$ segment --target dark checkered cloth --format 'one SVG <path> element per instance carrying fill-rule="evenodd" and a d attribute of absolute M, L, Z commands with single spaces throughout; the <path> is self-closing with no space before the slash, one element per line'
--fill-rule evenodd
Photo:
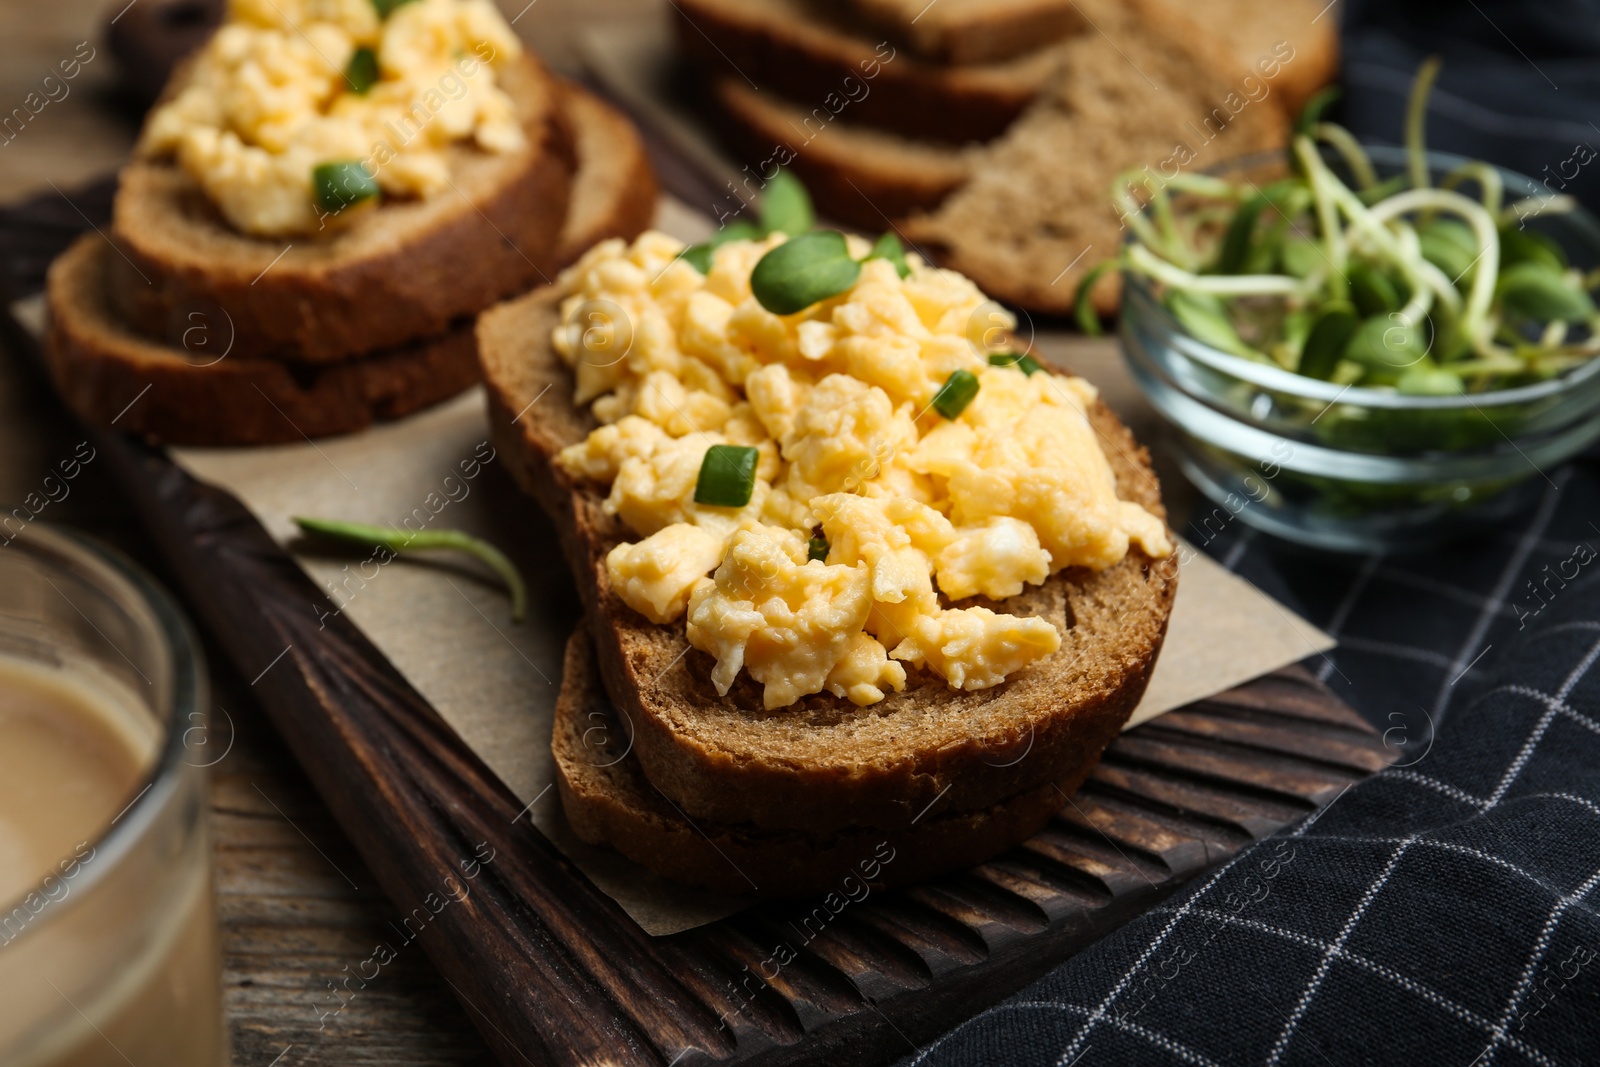
<path fill-rule="evenodd" d="M 1309 665 L 1404 752 L 1397 766 L 1349 789 L 1316 818 L 1255 847 L 1003 1003 L 962 1024 L 904 1064 L 1245 1064 L 1600 1065 L 1600 627 L 1600 456 L 1552 474 L 1542 499 L 1521 529 L 1417 556 L 1340 557 L 1291 548 L 1236 524 L 1206 547 L 1225 564 L 1339 637 L 1340 648 Z"/>

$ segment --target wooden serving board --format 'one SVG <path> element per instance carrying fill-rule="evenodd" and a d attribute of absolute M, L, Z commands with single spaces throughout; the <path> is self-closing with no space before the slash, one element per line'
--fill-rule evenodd
<path fill-rule="evenodd" d="M 652 939 L 523 818 L 524 807 L 348 619 L 305 610 L 324 595 L 237 500 L 178 469 L 162 452 L 112 433 L 91 431 L 163 553 L 192 612 L 253 686 L 261 704 L 399 911 L 426 909 L 416 937 L 504 1064 L 879 1064 L 913 1051 L 957 1020 L 1001 999 L 1249 844 L 1303 818 L 1390 760 L 1379 735 L 1300 667 L 1290 668 L 1163 716 L 1120 737 L 1081 792 L 1041 834 L 991 863 L 906 890 L 824 901 L 762 905 L 714 924 Z M 64 245 L 77 227 L 43 202 L 5 215 L 6 264 L 13 293 L 33 288 L 49 249 Z M 459 885 L 471 871 L 470 894 L 438 907 L 449 876 Z M 20 328 L 8 321 L 9 344 L 33 345 Z"/>

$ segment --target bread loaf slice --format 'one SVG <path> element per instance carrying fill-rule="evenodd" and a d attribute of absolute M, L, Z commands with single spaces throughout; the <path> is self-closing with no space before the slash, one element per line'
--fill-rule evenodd
<path fill-rule="evenodd" d="M 630 120 L 616 109 L 573 82 L 562 83 L 562 110 L 570 130 L 577 166 L 555 260 L 561 267 L 573 262 L 597 242 L 614 236 L 631 240 L 649 226 L 655 214 L 659 188 L 641 136 Z"/>
<path fill-rule="evenodd" d="M 761 160 L 778 144 L 794 150 L 789 168 L 804 182 L 814 201 L 829 218 L 870 231 L 887 230 L 897 218 L 936 207 L 968 178 L 977 146 L 961 148 L 937 142 L 919 140 L 841 120 L 820 126 L 807 125 L 810 117 L 803 109 L 772 93 L 756 92 L 736 78 L 719 78 L 709 87 L 710 94 L 722 119 L 721 130 L 739 160 Z"/>
<path fill-rule="evenodd" d="M 1002 133 L 1041 91 L 1061 61 L 1061 49 L 1050 46 L 1004 62 L 953 67 L 920 59 L 878 34 L 847 25 L 806 0 L 678 0 L 674 3 L 676 39 L 692 70 L 709 78 L 736 78 L 755 91 L 776 93 L 800 104 L 816 127 L 843 116 L 852 122 L 915 137 L 958 144 L 989 139 Z"/>
<path fill-rule="evenodd" d="M 147 339 L 122 323 L 107 296 L 107 273 L 118 252 L 96 233 L 83 236 L 51 265 L 47 283 L 49 319 L 46 347 L 51 374 L 66 403 L 84 420 L 134 432 L 161 443 L 189 445 L 248 445 L 286 443 L 362 429 L 375 420 L 397 418 L 451 397 L 475 383 L 479 377 L 471 320 L 440 335 L 338 363 L 320 366 L 240 356 L 224 349 L 230 337 L 226 321 L 202 313 L 181 332 L 194 340 L 189 349 Z"/>
<path fill-rule="evenodd" d="M 906 828 L 922 817 L 976 811 L 1069 777 L 1096 759 L 1138 703 L 1162 641 L 1177 581 L 1173 560 L 1154 562 L 1137 550 L 1102 573 L 1071 569 L 998 606 L 1001 611 L 1049 618 L 1062 632 L 1061 649 L 988 691 L 958 692 L 927 671 L 910 672 L 905 690 L 863 709 L 823 692 L 778 710 L 764 710 L 760 686 L 744 676 L 722 697 L 710 681 L 712 658 L 688 646 L 683 625 L 653 625 L 625 605 L 608 581 L 603 557 L 616 543 L 637 539 L 601 507 L 605 494 L 591 483 L 578 483 L 554 463 L 560 448 L 579 441 L 596 425 L 590 414 L 573 406 L 574 377 L 549 344 L 558 316 L 558 291 L 537 291 L 481 315 L 477 337 L 488 391 L 491 436 L 514 477 L 553 517 L 583 596 L 606 690 L 635 726 L 635 749 L 646 777 L 691 818 L 813 832 L 851 826 Z M 1123 497 L 1164 516 L 1148 457 L 1106 407 L 1098 404 L 1091 415 Z"/>
<path fill-rule="evenodd" d="M 632 749 L 633 728 L 606 695 L 587 631 L 581 625 L 568 642 L 551 739 L 563 812 L 579 838 L 606 845 L 668 877 L 730 893 L 778 897 L 849 891 L 852 885 L 899 886 L 980 863 L 1031 837 L 1060 809 L 1094 767 L 1091 761 L 1061 783 L 1050 783 L 978 811 L 926 816 L 913 826 L 887 830 L 857 826 L 818 834 L 690 819 L 646 778 Z"/>
<path fill-rule="evenodd" d="M 924 58 L 934 62 L 958 65 L 994 62 L 1028 54 L 1045 45 L 1084 28 L 1083 16 L 1072 0 L 912 0 L 835 0 L 836 5 Z"/>
<path fill-rule="evenodd" d="M 138 159 L 124 168 L 114 206 L 113 238 L 128 258 L 116 257 L 111 285 L 117 311 L 138 332 L 161 337 L 184 308 L 199 305 L 224 310 L 237 326 L 237 355 L 319 363 L 335 361 L 444 331 L 456 320 L 555 275 L 573 162 L 564 125 L 558 117 L 560 87 L 536 60 L 526 54 L 496 72 L 522 119 L 529 146 L 514 155 L 491 155 L 462 144 L 449 149 L 453 188 L 423 200 L 395 200 L 359 214 L 327 237 L 286 240 L 245 235 L 228 226 L 194 180 L 173 162 Z"/>
<path fill-rule="evenodd" d="M 1287 119 L 1264 92 L 1254 101 L 1225 72 L 1235 68 L 1200 29 L 1158 6 L 1159 0 L 1082 0 L 1092 19 L 1116 46 L 1108 49 L 1099 34 L 1078 36 L 1065 43 L 1069 56 L 1056 83 L 1003 137 L 988 145 L 973 163 L 970 178 L 936 209 L 902 223 L 903 233 L 940 263 L 972 277 L 991 296 L 1036 311 L 1063 314 L 1071 311 L 1079 281 L 1093 264 L 1118 252 L 1124 229 L 1110 201 L 1110 183 L 1123 171 L 1144 168 L 1152 186 L 1179 172 L 1195 173 L 1234 157 L 1277 147 L 1287 140 Z M 1116 277 L 1110 277 L 1096 294 L 1096 306 L 1106 312 L 1117 307 Z"/>
<path fill-rule="evenodd" d="M 1337 9 L 1330 10 L 1326 0 L 1211 0 L 1204 6 L 1204 17 L 1208 26 L 1227 27 L 1227 33 L 1218 35 L 1232 57 L 1232 75 L 1238 83 L 1248 76 L 1260 77 L 1267 71 L 1274 71 L 1271 77 L 1273 101 L 1290 118 L 1296 116 L 1311 96 L 1337 78 L 1339 66 L 1339 38 Z M 1157 0 L 1159 16 L 1187 21 L 1197 18 L 1196 6 L 1177 0 Z"/>

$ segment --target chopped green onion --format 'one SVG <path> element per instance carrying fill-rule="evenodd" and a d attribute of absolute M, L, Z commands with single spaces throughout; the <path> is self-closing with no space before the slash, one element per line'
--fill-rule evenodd
<path fill-rule="evenodd" d="M 694 497 L 695 503 L 724 507 L 743 507 L 751 501 L 760 451 L 756 447 L 714 444 L 706 450 L 698 476 Z"/>
<path fill-rule="evenodd" d="M 296 517 L 292 520 L 304 531 L 310 534 L 358 544 L 385 548 L 394 553 L 425 550 L 455 550 L 473 556 L 489 566 L 504 582 L 511 596 L 513 620 L 520 622 L 525 617 L 527 602 L 526 587 L 518 570 L 504 554 L 487 542 L 459 530 L 412 531 L 401 528 L 376 526 L 320 518 Z"/>
<path fill-rule="evenodd" d="M 1042 365 L 1032 357 L 1026 354 L 1015 352 L 991 353 L 988 358 L 989 365 L 1000 367 L 1015 367 L 1029 376 L 1043 369 Z"/>
<path fill-rule="evenodd" d="M 828 541 L 824 537 L 817 536 L 810 538 L 808 545 L 808 561 L 825 561 L 830 549 Z"/>
<path fill-rule="evenodd" d="M 314 167 L 312 178 L 316 203 L 326 211 L 337 212 L 362 201 L 379 197 L 380 190 L 375 178 L 368 173 L 361 162 L 352 160 L 325 163 Z"/>
<path fill-rule="evenodd" d="M 959 417 L 978 393 L 980 384 L 977 378 L 972 372 L 965 369 L 959 369 L 952 372 L 931 401 L 931 406 L 944 418 L 953 420 Z"/>
<path fill-rule="evenodd" d="M 380 19 L 386 19 L 398 8 L 407 3 L 412 2 L 412 0 L 372 0 L 373 4 L 376 9 Z"/>
<path fill-rule="evenodd" d="M 880 236 L 862 262 L 879 258 L 892 263 L 902 280 L 910 274 L 910 268 L 906 260 L 904 247 L 896 234 L 890 231 Z"/>
<path fill-rule="evenodd" d="M 359 47 L 352 53 L 344 74 L 351 91 L 358 95 L 365 95 L 379 79 L 380 72 L 376 54 L 371 48 Z"/>
<path fill-rule="evenodd" d="M 822 301 L 846 292 L 854 285 L 860 274 L 860 264 L 850 257 L 844 235 L 836 231 L 815 231 L 793 238 L 765 254 L 753 269 L 750 280 L 752 293 L 764 308 L 777 315 L 795 314 Z"/>

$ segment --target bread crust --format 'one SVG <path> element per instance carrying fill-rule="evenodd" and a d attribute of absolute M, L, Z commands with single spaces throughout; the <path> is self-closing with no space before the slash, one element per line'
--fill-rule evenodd
<path fill-rule="evenodd" d="M 929 816 L 910 827 L 886 830 L 861 826 L 814 833 L 688 819 L 648 781 L 631 750 L 632 731 L 605 694 L 587 630 L 581 625 L 568 642 L 551 740 L 564 816 L 580 838 L 608 846 L 668 877 L 730 893 L 784 898 L 903 885 L 982 863 L 1032 836 L 1056 813 L 1092 770 L 1095 760 L 1076 769 L 1068 779 L 1027 791 L 984 810 Z"/>
<path fill-rule="evenodd" d="M 854 122 L 947 143 L 982 141 L 998 136 L 1033 101 L 1057 68 L 1059 56 L 1049 47 L 1017 60 L 985 65 L 950 67 L 921 60 L 888 42 L 825 20 L 816 9 L 788 0 L 746 3 L 741 0 L 678 0 L 673 21 L 678 47 L 700 73 L 717 76 L 760 79 L 760 90 L 772 90 L 827 115 L 845 114 Z"/>
<path fill-rule="evenodd" d="M 86 421 L 139 433 L 156 442 L 185 445 L 250 445 L 284 443 L 360 430 L 376 420 L 394 419 L 449 398 L 474 384 L 479 376 L 472 322 L 460 323 L 443 334 L 332 365 L 310 366 L 226 354 L 220 359 L 213 353 L 227 341 L 224 326 L 213 320 L 198 325 L 211 347 L 190 351 L 145 339 L 121 324 L 106 298 L 105 274 L 116 251 L 97 234 L 84 235 L 52 264 L 47 283 L 49 318 L 46 347 L 52 377 L 69 406 Z"/>
<path fill-rule="evenodd" d="M 634 238 L 651 224 L 656 211 L 659 187 L 642 138 L 633 123 L 618 110 L 575 83 L 562 80 L 562 111 L 569 125 L 577 164 L 566 216 L 560 236 L 557 264 L 564 268 L 598 242 L 611 237 Z"/>
<path fill-rule="evenodd" d="M 920 0 L 830 0 L 841 12 L 857 17 L 931 62 L 958 65 L 993 63 L 1028 54 L 1053 41 L 1084 28 L 1084 17 L 1071 0 L 951 0 L 935 6 Z"/>
<path fill-rule="evenodd" d="M 573 376 L 548 345 L 557 317 L 553 292 L 536 292 L 484 313 L 477 332 L 488 390 L 491 436 L 514 477 L 553 517 L 584 598 L 606 690 L 636 725 L 636 752 L 647 778 L 691 817 L 813 832 L 852 825 L 903 829 L 921 816 L 977 810 L 1066 777 L 1099 756 L 1140 700 L 1163 638 L 1176 585 L 1175 561 L 1153 561 L 1134 549 L 1121 564 L 1099 573 L 1071 569 L 999 608 L 1051 618 L 1063 632 L 1062 650 L 987 691 L 957 692 L 928 671 L 911 670 L 906 690 L 864 709 L 822 693 L 773 712 L 763 709 L 759 686 L 744 676 L 722 697 L 709 681 L 712 658 L 688 646 L 682 624 L 654 626 L 627 607 L 609 586 L 603 560 L 611 546 L 635 536 L 600 508 L 604 495 L 592 484 L 574 482 L 554 461 L 561 447 L 580 440 L 594 424 L 591 416 L 572 407 Z M 1103 438 L 1121 496 L 1164 516 L 1148 457 L 1108 409 L 1098 403 L 1090 417 Z"/>
<path fill-rule="evenodd" d="M 574 157 L 558 112 L 560 89 L 538 61 L 527 54 L 500 69 L 501 83 L 516 103 L 529 144 L 516 156 L 492 156 L 463 145 L 450 148 L 453 188 L 426 200 L 389 202 L 352 220 L 329 237 L 284 239 L 247 236 L 230 227 L 192 179 L 171 161 L 137 160 L 123 168 L 114 207 L 113 237 L 127 258 L 115 262 L 110 283 L 116 309 L 124 320 L 146 336 L 162 336 L 187 306 L 203 305 L 224 310 L 236 326 L 238 356 L 329 363 L 448 330 L 454 321 L 555 275 Z"/>
<path fill-rule="evenodd" d="M 718 127 L 737 159 L 755 166 L 770 156 L 776 143 L 788 146 L 795 154 L 788 167 L 803 181 L 818 210 L 826 217 L 870 231 L 889 229 L 897 219 L 917 211 L 934 209 L 969 177 L 969 161 L 961 148 L 928 142 L 903 142 L 894 135 L 871 130 L 840 119 L 810 135 L 796 137 L 796 108 L 770 95 L 752 91 L 739 79 L 719 78 L 708 87 L 709 97 L 722 121 Z"/>

